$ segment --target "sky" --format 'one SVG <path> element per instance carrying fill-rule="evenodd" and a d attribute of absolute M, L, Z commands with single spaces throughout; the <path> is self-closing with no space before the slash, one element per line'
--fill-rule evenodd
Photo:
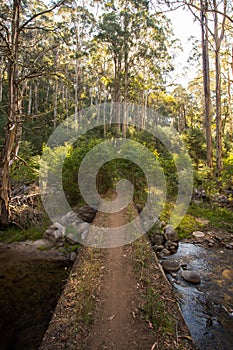
<path fill-rule="evenodd" d="M 166 15 L 171 21 L 175 37 L 180 40 L 183 48 L 183 52 L 179 52 L 175 60 L 175 72 L 173 72 L 172 77 L 175 81 L 175 83 L 180 84 L 187 86 L 188 81 L 195 77 L 196 74 L 195 69 L 191 69 L 185 70 L 183 69 L 188 66 L 187 61 L 189 56 L 190 56 L 192 48 L 192 42 L 190 39 L 191 36 L 195 37 L 195 39 L 201 40 L 201 33 L 200 26 L 198 22 L 194 22 L 194 17 L 189 11 L 185 11 L 180 8 L 174 11 L 168 12 L 167 11 Z"/>

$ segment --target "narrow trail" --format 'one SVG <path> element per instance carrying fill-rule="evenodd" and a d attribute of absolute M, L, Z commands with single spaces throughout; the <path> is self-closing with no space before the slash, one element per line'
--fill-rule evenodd
<path fill-rule="evenodd" d="M 94 318 L 94 322 L 89 331 L 89 336 L 86 344 L 85 349 L 89 350 L 93 349 L 100 350 L 108 349 L 117 350 L 124 350 L 135 349 L 139 350 L 148 349 L 152 347 L 154 340 L 154 336 L 145 320 L 139 319 L 136 315 L 142 302 L 138 292 L 138 287 L 133 268 L 130 252 L 130 246 L 124 246 L 115 248 L 105 249 L 104 256 L 104 267 L 105 271 L 100 294 L 100 302 Z M 109 215 L 107 220 L 110 227 L 118 227 L 124 224 L 126 219 L 123 211 Z"/>
<path fill-rule="evenodd" d="M 177 305 L 170 286 L 163 274 L 149 243 L 144 237 L 136 243 L 114 248 L 100 249 L 84 248 L 75 263 L 69 280 L 57 306 L 40 348 L 40 350 L 154 350 L 195 350 L 191 338 Z M 163 333 L 164 321 L 159 314 L 157 329 L 155 329 L 143 311 L 145 305 L 148 301 L 148 291 L 153 288 L 155 295 L 161 299 L 162 310 L 158 311 L 164 315 L 168 312 L 171 316 L 175 331 L 168 330 Z M 95 226 L 112 227 L 120 227 L 127 223 L 128 217 L 126 209 L 114 214 L 105 214 L 98 212 L 94 221 Z M 137 256 L 136 252 L 137 248 L 146 258 L 146 266 L 137 268 Z M 94 303 L 88 314 L 83 314 L 82 310 L 86 310 L 84 306 L 94 299 Z M 86 323 L 85 318 L 90 314 L 91 322 Z M 151 307 L 156 309 L 156 304 L 152 301 Z"/>

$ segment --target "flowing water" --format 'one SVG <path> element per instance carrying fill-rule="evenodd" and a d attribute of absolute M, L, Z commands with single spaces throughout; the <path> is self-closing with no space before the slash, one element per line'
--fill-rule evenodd
<path fill-rule="evenodd" d="M 65 284 L 71 266 L 71 262 L 58 259 L 51 259 L 32 256 L 15 251 L 10 250 L 0 249 L 0 350 L 34 350 L 38 349 L 60 295 Z"/>
<path fill-rule="evenodd" d="M 182 269 L 172 276 L 167 275 L 173 285 L 178 296 L 184 317 L 197 348 L 201 350 L 233 350 L 233 251 L 222 248 L 216 248 L 206 249 L 200 246 L 188 243 L 180 243 L 177 253 L 167 258 L 169 260 L 175 260 L 183 264 L 187 264 L 187 269 L 196 271 L 201 277 L 201 283 L 198 285 L 192 285 L 182 279 L 181 274 Z"/>

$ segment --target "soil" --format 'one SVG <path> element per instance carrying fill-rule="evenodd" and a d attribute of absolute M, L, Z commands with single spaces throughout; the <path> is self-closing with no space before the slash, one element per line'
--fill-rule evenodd
<path fill-rule="evenodd" d="M 83 349 L 90 350 L 94 349 L 99 350 L 110 349 L 114 350 L 143 349 L 150 349 L 154 342 L 154 335 L 152 329 L 149 329 L 148 325 L 143 319 L 135 316 L 139 312 L 138 307 L 144 303 L 139 292 L 137 282 L 133 268 L 129 245 L 105 250 L 103 259 L 104 259 L 105 272 L 100 292 L 101 298 L 95 316 L 94 322 L 89 331 L 89 335 L 86 340 L 86 344 L 83 344 Z M 109 215 L 109 227 L 115 227 L 123 225 L 125 222 L 124 212 Z"/>
<path fill-rule="evenodd" d="M 89 313 L 92 317 L 92 322 L 86 323 L 81 321 L 77 315 L 78 311 L 84 308 L 77 292 L 83 279 L 87 278 L 88 271 L 82 268 L 91 255 L 97 252 L 91 248 L 84 248 L 80 259 L 75 263 L 71 274 L 71 278 L 58 304 L 41 346 L 39 350 L 61 350 L 65 349 L 74 350 L 150 350 L 161 349 L 172 350 L 177 349 L 190 350 L 195 348 L 173 294 L 172 289 L 161 269 L 148 242 L 145 237 L 141 244 L 145 246 L 148 251 L 150 263 L 147 268 L 147 272 L 153 280 L 153 288 L 156 288 L 158 293 L 162 293 L 161 297 L 164 301 L 165 312 L 173 313 L 176 331 L 172 334 L 167 333 L 164 337 L 160 334 L 161 330 L 160 324 L 156 330 L 143 311 L 145 301 L 146 287 L 140 277 L 140 273 L 135 270 L 135 249 L 133 244 L 125 246 L 98 251 L 96 258 L 100 267 L 98 273 L 90 282 L 96 287 L 91 296 L 86 294 L 86 300 L 93 296 L 95 303 L 95 308 Z M 99 226 L 118 227 L 126 222 L 127 216 L 125 210 L 121 212 L 107 215 L 98 212 L 94 223 Z"/>

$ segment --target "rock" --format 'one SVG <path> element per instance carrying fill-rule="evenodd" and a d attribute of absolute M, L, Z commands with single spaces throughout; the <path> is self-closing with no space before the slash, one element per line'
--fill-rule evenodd
<path fill-rule="evenodd" d="M 166 225 L 165 221 L 161 221 L 159 225 L 160 228 L 164 228 Z"/>
<path fill-rule="evenodd" d="M 166 240 L 165 247 L 165 248 L 169 249 L 171 247 L 172 243 L 172 241 L 168 240 L 167 242 Z"/>
<path fill-rule="evenodd" d="M 192 235 L 194 238 L 200 240 L 198 239 L 202 239 L 205 238 L 205 234 L 203 232 L 199 231 L 194 231 L 192 234 Z"/>
<path fill-rule="evenodd" d="M 171 225 L 166 225 L 166 227 L 164 229 L 164 236 L 167 241 L 178 242 L 179 240 L 178 235 L 175 231 L 174 227 Z"/>
<path fill-rule="evenodd" d="M 178 271 L 180 268 L 180 264 L 176 261 L 168 261 L 165 260 L 162 262 L 162 266 L 165 272 L 169 272 L 167 273 Z"/>
<path fill-rule="evenodd" d="M 67 242 L 72 243 L 70 244 L 75 244 L 80 243 L 81 239 L 80 240 L 80 235 L 76 234 L 74 234 L 70 233 L 66 235 L 66 238 Z"/>
<path fill-rule="evenodd" d="M 228 249 L 232 250 L 233 248 L 233 246 L 231 244 L 227 244 L 226 243 L 225 248 Z"/>
<path fill-rule="evenodd" d="M 185 270 L 187 270 L 187 263 L 181 263 L 181 267 Z"/>
<path fill-rule="evenodd" d="M 53 242 L 60 242 L 65 240 L 65 238 L 66 228 L 62 225 L 59 223 L 54 223 L 46 230 L 43 236 L 46 239 L 48 239 L 52 241 Z"/>
<path fill-rule="evenodd" d="M 154 233 L 156 234 L 151 233 L 153 234 L 149 234 L 149 238 L 152 246 L 156 245 L 159 246 L 163 245 L 164 241 L 164 238 L 162 234 L 160 234 Z"/>
<path fill-rule="evenodd" d="M 88 230 L 84 231 L 81 235 L 81 239 L 84 240 L 86 239 L 88 232 Z"/>
<path fill-rule="evenodd" d="M 172 245 L 169 249 L 171 253 L 171 254 L 175 254 L 177 252 L 177 248 L 173 246 Z"/>
<path fill-rule="evenodd" d="M 33 246 L 37 248 L 45 247 L 49 249 L 49 248 L 53 247 L 53 242 L 51 240 L 47 239 L 40 239 L 38 240 L 37 240 L 33 242 L 32 243 Z M 62 244 L 61 242 L 60 244 Z"/>
<path fill-rule="evenodd" d="M 187 270 L 186 271 L 182 271 L 181 275 L 185 281 L 186 281 L 193 284 L 199 284 L 201 282 L 201 278 L 200 277 L 196 272 Z"/>
<path fill-rule="evenodd" d="M 164 248 L 161 253 L 166 256 L 169 256 L 170 255 L 170 251 L 168 249 Z"/>
<path fill-rule="evenodd" d="M 232 281 L 233 277 L 233 270 L 227 269 L 222 272 L 222 277 L 225 279 Z"/>
<path fill-rule="evenodd" d="M 79 223 L 75 222 L 72 222 L 70 225 L 70 226 L 74 231 L 75 233 L 78 232 L 78 227 Z"/>
<path fill-rule="evenodd" d="M 211 248 L 215 245 L 212 243 L 208 243 L 208 247 Z"/>
<path fill-rule="evenodd" d="M 71 261 L 75 261 L 75 260 L 77 256 L 78 255 L 74 252 L 71 252 L 70 255 L 69 260 Z"/>
<path fill-rule="evenodd" d="M 164 248 L 164 246 L 163 245 L 159 245 L 159 247 L 158 245 L 156 250 L 158 251 L 162 251 Z"/>
<path fill-rule="evenodd" d="M 82 222 L 84 223 L 81 223 L 77 225 L 77 229 L 79 234 L 82 234 L 84 231 L 89 230 L 90 225 L 86 222 Z"/>
<path fill-rule="evenodd" d="M 69 225 L 74 222 L 81 222 L 81 218 L 80 220 L 77 215 L 74 211 L 71 211 L 69 212 L 60 219 L 60 223 L 65 226 Z"/>
<path fill-rule="evenodd" d="M 94 219 L 97 211 L 98 210 L 89 206 L 83 206 L 77 210 L 77 214 L 79 218 L 81 218 L 84 222 L 91 223 Z"/>

